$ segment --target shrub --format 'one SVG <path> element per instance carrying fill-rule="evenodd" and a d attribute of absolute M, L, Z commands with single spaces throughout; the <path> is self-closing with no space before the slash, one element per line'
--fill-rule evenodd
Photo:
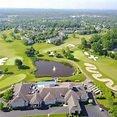
<path fill-rule="evenodd" d="M 0 106 L 0 110 L 3 110 L 4 109 L 4 105 L 1 101 Z"/>
<path fill-rule="evenodd" d="M 30 69 L 30 67 L 26 65 L 23 65 L 18 68 L 22 69 Z"/>
<path fill-rule="evenodd" d="M 58 53 L 57 55 L 56 53 L 56 57 L 59 58 L 63 58 L 63 56 L 62 55 Z"/>
<path fill-rule="evenodd" d="M 105 96 L 101 95 L 103 96 L 98 96 L 95 98 L 100 99 L 106 99 Z"/>
<path fill-rule="evenodd" d="M 3 99 L 7 101 L 8 101 L 12 98 L 13 94 L 13 90 L 7 90 L 3 95 Z"/>
<path fill-rule="evenodd" d="M 15 65 L 18 66 L 19 69 L 20 65 L 21 67 L 23 63 L 22 62 L 20 59 L 16 59 L 15 61 Z"/>

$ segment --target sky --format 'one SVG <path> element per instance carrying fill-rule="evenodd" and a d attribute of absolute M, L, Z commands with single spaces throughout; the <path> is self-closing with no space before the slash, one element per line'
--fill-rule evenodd
<path fill-rule="evenodd" d="M 117 0 L 0 0 L 0 8 L 42 8 L 46 9 L 50 8 L 55 9 L 117 9 Z"/>

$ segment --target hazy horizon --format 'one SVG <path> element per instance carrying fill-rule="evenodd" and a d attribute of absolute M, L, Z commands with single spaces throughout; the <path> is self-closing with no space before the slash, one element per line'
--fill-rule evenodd
<path fill-rule="evenodd" d="M 21 8 L 36 9 L 82 9 L 89 10 L 87 9 L 91 10 L 89 9 L 96 10 L 117 10 L 117 0 L 94 0 L 96 1 L 92 0 L 81 0 L 83 1 L 79 0 L 0 0 L 0 9 L 4 8 L 8 9 L 6 8 L 12 8 L 12 9 L 16 8 L 20 8 L 21 10 Z"/>
<path fill-rule="evenodd" d="M 82 9 L 84 8 L 80 9 L 76 9 L 62 8 L 58 8 L 60 9 L 54 8 L 25 8 L 27 7 L 21 8 L 13 8 L 7 7 L 5 8 L 4 7 L 0 8 L 1 9 L 5 9 L 5 10 L 9 9 L 13 10 L 17 9 L 21 10 L 19 9 L 23 10 L 21 9 L 28 10 L 67 10 L 65 11 L 70 10 L 76 11 L 74 10 L 85 11 L 92 11 L 90 10 L 99 11 L 117 11 L 117 9 Z"/>

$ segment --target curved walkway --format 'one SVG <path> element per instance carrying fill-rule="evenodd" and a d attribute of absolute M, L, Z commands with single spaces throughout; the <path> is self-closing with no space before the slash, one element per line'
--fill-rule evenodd
<path fill-rule="evenodd" d="M 94 74 L 92 74 L 93 78 L 94 78 L 99 81 L 104 82 L 107 87 L 115 91 L 117 91 L 117 85 L 114 85 L 114 83 L 111 79 L 107 78 L 102 78 L 102 74 L 98 71 L 97 70 L 96 66 L 92 64 L 88 63 L 84 63 L 85 66 L 87 71 Z"/>

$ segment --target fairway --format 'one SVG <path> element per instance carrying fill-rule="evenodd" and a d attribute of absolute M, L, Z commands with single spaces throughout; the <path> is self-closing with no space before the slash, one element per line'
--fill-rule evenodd
<path fill-rule="evenodd" d="M 113 80 L 116 85 L 117 83 L 117 78 L 116 80 L 117 76 L 117 61 L 107 57 L 102 57 L 104 56 L 100 57 L 99 56 L 99 60 L 95 61 L 89 59 L 85 56 L 81 50 L 78 50 L 74 52 L 75 57 L 78 58 L 81 62 L 88 63 L 86 62 L 91 63 L 95 65 L 96 65 L 96 66 L 101 73 L 101 75 L 102 73 L 105 78 L 109 78 Z"/>
<path fill-rule="evenodd" d="M 6 61 L 5 65 L 15 65 L 15 60 L 17 59 L 21 59 L 19 60 L 23 61 L 23 58 L 18 56 L 10 58 Z"/>
<path fill-rule="evenodd" d="M 73 35 L 69 35 L 68 37 L 69 38 L 65 40 L 64 43 L 59 46 L 51 45 L 53 44 L 47 44 L 49 45 L 45 44 L 48 45 L 46 47 L 42 46 L 41 44 L 41 47 L 44 47 L 43 49 L 41 48 L 42 51 L 40 52 L 45 53 L 49 51 L 55 51 L 56 49 L 56 51 L 64 49 L 67 47 L 68 47 L 69 44 L 71 44 L 75 46 L 76 49 L 77 47 L 81 42 L 81 40 L 83 37 L 87 39 L 88 41 L 91 37 L 91 35 L 79 35 L 77 34 L 74 38 Z M 38 45 L 33 46 L 36 48 L 38 48 L 36 47 L 40 48 L 40 45 L 36 46 Z"/>
<path fill-rule="evenodd" d="M 2 51 L 0 52 L 0 56 L 3 57 L 8 57 L 8 59 L 3 67 L 2 65 L 1 68 L 3 70 L 5 70 L 7 67 L 9 71 L 14 73 L 14 75 L 9 75 L 9 77 L 5 75 L 0 81 L 0 89 L 5 89 L 3 88 L 8 87 L 13 84 L 19 82 L 23 80 L 22 76 L 17 76 L 17 74 L 24 74 L 25 76 L 25 81 L 28 82 L 28 81 L 30 82 L 41 81 L 50 79 L 52 79 L 47 77 L 39 78 L 37 79 L 34 74 L 31 73 L 35 70 L 35 68 L 34 64 L 30 57 L 26 57 L 28 56 L 25 54 L 26 49 L 30 47 L 31 46 L 27 46 L 22 42 L 24 41 L 19 40 L 15 40 L 12 42 L 7 42 L 2 39 L 2 37 L 0 37 L 0 42 L 1 44 L 0 49 L 4 51 Z M 72 35 L 70 35 L 68 39 L 61 45 L 60 46 L 56 46 L 52 44 L 42 43 L 37 43 L 33 45 L 34 48 L 45 56 L 41 58 L 51 59 L 55 60 L 55 58 L 50 58 L 45 55 L 45 51 L 46 52 L 50 50 L 51 51 L 58 51 L 64 48 L 64 49 L 66 48 L 68 44 L 72 44 L 77 45 L 82 41 L 80 41 L 82 37 L 82 35 L 80 38 L 78 34 L 74 39 Z M 70 77 L 60 77 L 60 80 L 64 81 L 68 80 L 73 81 L 82 82 L 85 78 L 83 74 L 76 73 L 76 74 Z M 23 63 L 30 67 L 30 69 L 26 70 L 18 70 L 16 66 L 14 65 L 15 59 L 19 59 L 23 61 Z M 61 61 L 61 60 L 56 58 L 57 61 Z M 6 31 L 6 33 L 9 33 L 11 31 Z M 12 82 L 11 78 L 15 78 L 14 79 Z M 89 37 L 91 36 L 87 36 L 85 37 Z M 77 67 L 77 63 L 75 66 Z M 64 59 L 65 61 L 67 60 L 65 59 Z M 9 83 L 6 83 L 7 82 Z"/>
<path fill-rule="evenodd" d="M 26 81 L 38 81 L 42 79 L 36 79 L 35 76 L 30 74 L 33 69 L 34 71 L 35 67 L 32 61 L 29 57 L 26 56 L 25 52 L 26 48 L 28 48 L 22 41 L 18 40 L 14 40 L 14 42 L 9 43 L 4 41 L 4 40 L 0 38 L 0 42 L 1 44 L 0 49 L 4 50 L 2 52 L 1 50 L 0 56 L 3 57 L 7 57 L 9 58 L 6 63 L 5 65 L 10 65 L 10 66 L 14 65 L 14 63 L 15 59 L 19 59 L 23 60 L 23 61 L 26 65 L 30 66 L 30 70 L 25 71 L 21 71 L 22 73 L 26 75 Z M 116 73 L 117 65 L 117 61 L 114 60 L 109 58 L 103 57 L 99 57 L 99 60 L 95 62 L 95 61 L 89 59 L 85 56 L 81 50 L 78 50 L 74 52 L 75 57 L 79 59 L 80 59 L 80 61 L 84 63 L 87 62 L 94 64 L 105 78 L 109 78 L 113 80 L 116 85 L 117 83 L 117 78 L 116 80 L 117 75 Z M 81 40 L 83 37 L 87 39 L 88 41 L 91 37 L 91 35 L 84 35 L 86 36 L 80 35 L 75 35 L 75 37 L 72 36 L 74 35 L 69 35 L 68 39 L 61 45 L 60 46 L 56 46 L 52 44 L 42 43 L 34 44 L 33 47 L 38 51 L 43 54 L 48 51 L 53 51 L 57 50 L 58 51 L 64 48 L 64 49 L 66 48 L 68 44 L 72 44 L 76 46 L 81 43 Z M 72 76 L 68 79 L 72 79 L 74 81 L 74 80 L 78 80 L 80 81 L 84 80 L 82 74 L 80 75 Z M 17 71 L 14 69 L 15 74 L 14 75 L 20 74 L 20 71 Z M 65 78 L 60 78 L 60 80 L 64 80 L 65 82 L 68 78 L 63 77 Z M 9 80 L 5 75 L 4 78 Z M 0 87 L 2 88 L 3 86 L 2 84 Z M 80 67 L 84 68 L 83 66 Z M 11 69 L 12 71 L 12 68 L 8 68 Z M 16 81 L 13 82 L 17 82 L 17 79 Z M 19 77 L 18 81 L 20 79 Z M 22 77 L 21 80 L 22 82 Z M 8 85 L 4 86 L 5 87 Z M 71 77 L 74 77 L 72 78 Z"/>
<path fill-rule="evenodd" d="M 17 75 L 13 75 L 9 77 L 4 78 L 4 76 L 0 81 L 0 89 L 3 89 L 12 85 L 15 83 L 16 83 L 20 82 L 26 78 L 26 75 L 24 74 L 19 74 Z"/>

